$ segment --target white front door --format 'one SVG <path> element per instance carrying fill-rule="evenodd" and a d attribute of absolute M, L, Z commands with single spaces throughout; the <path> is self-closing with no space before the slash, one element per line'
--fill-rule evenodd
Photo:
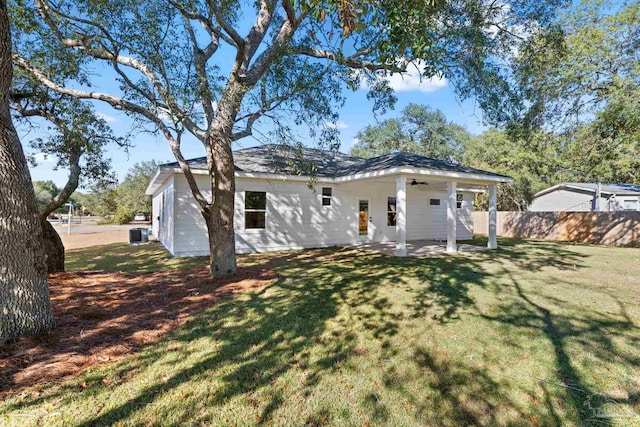
<path fill-rule="evenodd" d="M 370 210 L 370 203 L 369 199 L 360 198 L 357 203 L 358 213 L 358 238 L 361 240 L 369 240 L 370 238 L 372 225 L 371 221 Z"/>

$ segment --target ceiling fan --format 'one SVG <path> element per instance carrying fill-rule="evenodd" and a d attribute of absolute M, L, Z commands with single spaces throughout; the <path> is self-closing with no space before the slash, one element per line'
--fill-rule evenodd
<path fill-rule="evenodd" d="M 410 184 L 411 186 L 424 185 L 429 185 L 429 183 L 425 181 L 417 181 L 416 179 L 412 179 L 411 183 Z"/>

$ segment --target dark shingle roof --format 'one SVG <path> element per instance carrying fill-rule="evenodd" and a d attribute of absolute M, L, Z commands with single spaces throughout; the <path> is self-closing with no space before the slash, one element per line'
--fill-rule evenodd
<path fill-rule="evenodd" d="M 507 178 L 509 177 L 492 172 L 460 165 L 405 152 L 398 152 L 366 159 L 335 152 L 310 148 L 303 148 L 298 151 L 289 147 L 271 144 L 234 151 L 235 171 L 253 173 L 270 173 L 304 175 L 310 164 L 314 165 L 316 176 L 332 178 L 359 173 L 376 171 L 398 167 L 412 167 L 463 173 L 478 174 Z M 201 169 L 207 169 L 206 157 L 187 160 L 192 168 Z M 177 162 L 172 162 L 160 166 L 178 166 Z"/>
<path fill-rule="evenodd" d="M 508 178 L 507 176 L 488 171 L 464 166 L 415 154 L 404 152 L 397 152 L 367 159 L 361 159 L 364 161 L 357 166 L 344 171 L 344 175 L 365 172 L 369 172 L 398 167 L 411 167 L 464 173 L 490 175 L 491 176 Z"/>
<path fill-rule="evenodd" d="M 600 183 L 601 191 L 607 193 L 619 194 L 636 195 L 634 194 L 640 195 L 640 186 L 634 184 L 626 183 L 620 184 L 604 183 Z M 598 185 L 597 183 L 565 183 L 560 185 L 580 188 L 591 191 L 597 191 Z"/>

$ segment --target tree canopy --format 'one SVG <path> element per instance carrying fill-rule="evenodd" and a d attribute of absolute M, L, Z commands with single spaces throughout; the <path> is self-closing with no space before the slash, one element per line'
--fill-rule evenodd
<path fill-rule="evenodd" d="M 359 131 L 356 137 L 357 142 L 351 150 L 351 154 L 363 157 L 372 157 L 398 151 L 405 151 L 453 162 L 459 162 L 465 147 L 471 136 L 462 126 L 449 122 L 440 110 L 434 110 L 427 106 L 415 104 L 410 104 L 404 108 L 400 117 L 385 120 L 375 125 L 370 125 Z"/>
<path fill-rule="evenodd" d="M 39 211 L 42 211 L 60 191 L 54 182 L 50 180 L 44 181 L 33 181 L 33 185 L 37 203 Z"/>
<path fill-rule="evenodd" d="M 561 133 L 569 140 L 565 148 L 577 161 L 571 174 L 607 182 L 640 182 L 640 57 L 639 53 L 640 39 L 640 3 L 636 1 L 613 3 L 600 0 L 584 0 L 558 16 L 554 25 L 532 37 L 524 45 L 516 65 L 516 77 L 521 90 L 522 110 L 513 119 L 518 126 L 533 129 L 543 128 Z"/>
<path fill-rule="evenodd" d="M 513 183 L 500 185 L 498 189 L 498 210 L 525 210 L 530 203 L 535 193 L 558 182 L 559 172 L 565 163 L 565 158 L 561 146 L 562 142 L 560 138 L 551 133 L 541 131 L 529 134 L 525 137 L 517 138 L 503 131 L 495 129 L 489 129 L 480 135 L 472 137 L 467 145 L 463 154 L 463 164 L 507 175 L 514 179 Z M 481 195 L 476 202 L 479 209 L 486 209 L 487 205 L 486 195 Z"/>

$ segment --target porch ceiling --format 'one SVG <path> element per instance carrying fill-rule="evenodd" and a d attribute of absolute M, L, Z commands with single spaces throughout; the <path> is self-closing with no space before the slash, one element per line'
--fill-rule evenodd
<path fill-rule="evenodd" d="M 405 175 L 407 188 L 423 191 L 436 191 L 441 192 L 447 190 L 447 182 L 453 179 L 434 178 L 417 175 Z M 496 184 L 492 182 L 488 183 L 466 182 L 463 180 L 456 180 L 458 183 L 457 192 L 473 192 L 482 193 L 487 191 L 487 185 Z M 389 184 L 395 184 L 398 177 L 397 175 L 393 175 L 389 176 L 379 177 L 362 180 L 364 182 L 368 181 L 369 182 Z"/>

